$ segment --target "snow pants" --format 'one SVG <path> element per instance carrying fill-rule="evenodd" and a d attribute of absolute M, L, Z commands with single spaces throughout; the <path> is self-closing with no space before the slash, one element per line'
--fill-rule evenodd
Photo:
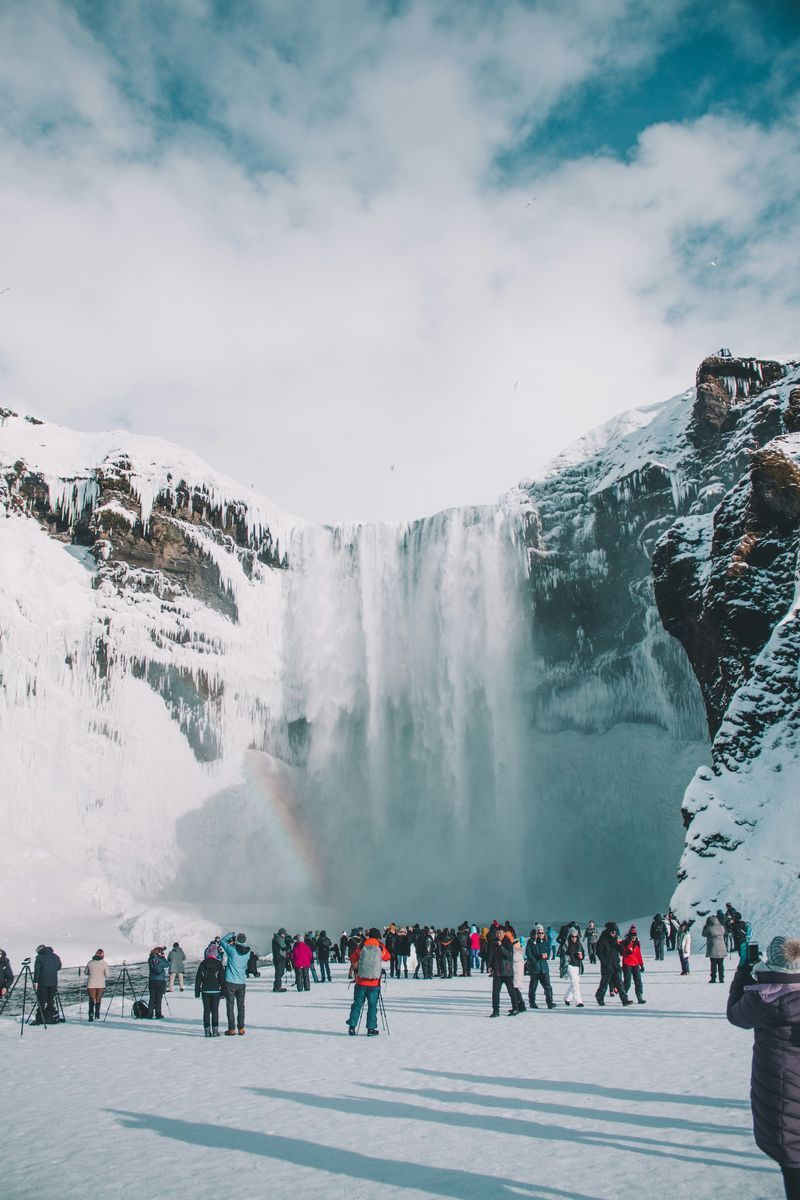
<path fill-rule="evenodd" d="M 501 988 L 505 985 L 511 1001 L 512 1008 L 517 1009 L 517 999 L 515 994 L 516 990 L 513 984 L 513 978 L 509 976 L 502 976 L 494 975 L 492 981 L 492 1012 L 499 1016 L 499 1008 Z"/>
<path fill-rule="evenodd" d="M 55 986 L 47 986 L 39 985 L 37 989 L 37 1012 L 33 1024 L 54 1023 L 58 1018 L 55 1001 L 57 989 Z"/>
<path fill-rule="evenodd" d="M 166 980 L 149 980 L 149 997 L 148 1014 L 150 1018 L 162 1019 L 162 1002 L 166 990 L 167 984 Z"/>
<path fill-rule="evenodd" d="M 711 969 L 710 982 L 716 982 L 717 978 L 720 983 L 724 982 L 724 959 L 720 958 L 710 958 Z"/>
<path fill-rule="evenodd" d="M 535 1003 L 537 988 L 541 984 L 548 1007 L 553 1006 L 553 993 L 549 973 L 546 974 L 534 973 L 530 975 L 529 990 L 529 1002 L 532 1007 Z"/>
<path fill-rule="evenodd" d="M 228 1029 L 245 1028 L 245 998 L 246 984 L 240 984 L 226 983 L 225 987 L 226 1005 L 226 1010 Z"/>
<path fill-rule="evenodd" d="M 320 959 L 319 962 L 320 978 L 320 982 L 331 981 L 331 976 L 329 964 L 329 959 Z"/>
<path fill-rule="evenodd" d="M 273 990 L 278 991 L 282 988 L 282 982 L 286 966 L 286 959 L 282 958 L 275 958 L 274 963 L 274 977 Z"/>
<path fill-rule="evenodd" d="M 298 991 L 310 991 L 309 968 L 305 967 L 303 968 L 295 968 L 295 975 L 296 987 Z"/>
<path fill-rule="evenodd" d="M 203 1023 L 205 1029 L 217 1029 L 219 1022 L 219 1010 L 221 993 L 202 993 L 203 1011 Z"/>
<path fill-rule="evenodd" d="M 663 961 L 665 958 L 665 939 L 661 938 L 662 939 L 655 939 L 653 944 L 654 944 L 655 957 L 657 961 Z"/>
<path fill-rule="evenodd" d="M 360 984 L 355 984 L 353 998 L 348 1023 L 354 1030 L 358 1024 L 365 1000 L 367 1004 L 367 1030 L 377 1030 L 378 1014 L 378 1006 L 380 991 L 380 987 L 376 985 L 367 986 Z"/>
<path fill-rule="evenodd" d="M 643 999 L 643 986 L 641 976 L 641 968 L 637 966 L 623 966 L 623 983 L 624 989 L 627 993 L 633 980 L 635 992 L 638 1001 Z"/>
<path fill-rule="evenodd" d="M 573 1002 L 577 1005 L 583 1003 L 580 988 L 580 966 L 567 965 L 568 986 L 565 995 L 565 1003 Z"/>
<path fill-rule="evenodd" d="M 601 971 L 600 982 L 596 994 L 597 1001 L 603 1000 L 607 990 L 617 990 L 623 1003 L 627 1002 L 627 997 L 620 971 L 619 966 L 611 966 L 601 965 Z"/>

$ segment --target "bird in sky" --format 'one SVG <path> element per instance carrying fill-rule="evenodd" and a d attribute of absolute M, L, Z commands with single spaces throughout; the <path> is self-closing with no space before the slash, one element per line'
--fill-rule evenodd
<path fill-rule="evenodd" d="M 714 268 L 718 265 L 718 261 L 716 257 L 710 260 L 708 264 L 709 268 Z"/>
<path fill-rule="evenodd" d="M 395 464 L 391 464 L 390 467 L 390 471 L 393 472 L 394 472 L 395 468 Z"/>

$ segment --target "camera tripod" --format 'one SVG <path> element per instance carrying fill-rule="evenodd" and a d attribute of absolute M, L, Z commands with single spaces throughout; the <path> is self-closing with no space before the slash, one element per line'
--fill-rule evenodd
<path fill-rule="evenodd" d="M 49 1022 L 42 1008 L 30 965 L 30 957 L 23 959 L 20 971 L 0 1004 L 0 1017 L 3 1014 L 14 992 L 22 980 L 22 1004 L 20 1016 L 20 1037 L 24 1034 L 25 1025 L 32 1023 L 46 1027 Z M 65 1021 L 63 1006 L 58 988 L 55 988 L 54 1001 L 57 1020 Z M 34 1013 L 38 1013 L 38 1019 L 33 1021 Z"/>
<path fill-rule="evenodd" d="M 126 962 L 123 961 L 121 972 L 117 976 L 110 994 L 103 1019 L 104 1023 L 109 1013 L 112 1003 L 118 994 L 121 1001 L 121 1016 L 125 1017 L 125 1009 L 126 991 L 130 996 L 132 1005 L 137 1001 L 136 989 Z M 130 1015 L 134 1016 L 132 1010 Z"/>

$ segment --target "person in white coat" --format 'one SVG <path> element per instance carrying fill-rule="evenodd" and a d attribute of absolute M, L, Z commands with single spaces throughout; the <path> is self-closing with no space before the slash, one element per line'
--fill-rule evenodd
<path fill-rule="evenodd" d="M 577 1007 L 583 1007 L 580 985 L 580 977 L 584 955 L 577 928 L 571 927 L 562 950 L 568 981 L 568 985 L 564 1000 L 566 1007 L 573 1003 Z"/>
<path fill-rule="evenodd" d="M 682 922 L 679 929 L 677 944 L 681 968 L 681 975 L 687 977 L 690 973 L 691 935 L 689 926 L 687 922 Z"/>
<path fill-rule="evenodd" d="M 104 991 L 106 987 L 107 978 L 109 969 L 102 949 L 98 949 L 93 957 L 86 966 L 87 982 L 87 989 L 89 1000 L 89 1014 L 88 1018 L 90 1022 L 100 1019 L 100 1008 Z"/>

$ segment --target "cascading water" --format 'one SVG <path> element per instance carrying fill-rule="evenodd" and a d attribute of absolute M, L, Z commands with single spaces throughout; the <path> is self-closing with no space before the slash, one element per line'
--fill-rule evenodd
<path fill-rule="evenodd" d="M 325 893 L 351 912 L 360 903 L 382 901 L 392 912 L 442 917 L 475 902 L 477 875 L 482 898 L 489 906 L 523 898 L 520 820 L 527 798 L 525 677 L 530 665 L 530 615 L 525 582 L 524 510 L 510 507 L 453 509 L 409 525 L 307 527 L 297 530 L 288 552 L 291 564 L 285 641 L 285 702 L 296 758 L 304 767 L 303 812 L 326 863 Z"/>

